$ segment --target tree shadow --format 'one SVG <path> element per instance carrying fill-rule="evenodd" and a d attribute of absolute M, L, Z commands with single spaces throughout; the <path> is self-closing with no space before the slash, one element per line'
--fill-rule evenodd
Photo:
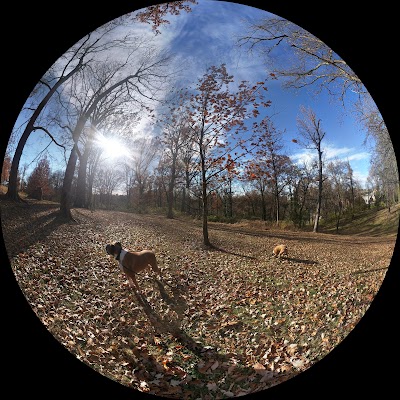
<path fill-rule="evenodd" d="M 30 204 L 26 203 L 14 203 L 13 207 L 8 207 L 2 203 L 2 227 L 3 237 L 7 253 L 10 259 L 34 244 L 42 241 L 61 225 L 66 222 L 59 217 L 59 204 Z"/>
<path fill-rule="evenodd" d="M 272 238 L 275 240 L 283 240 L 287 241 L 294 240 L 300 240 L 303 242 L 315 242 L 338 243 L 343 243 L 343 236 L 351 236 L 353 243 L 365 243 L 366 238 L 362 235 L 359 235 L 348 233 L 342 235 L 340 234 L 326 232 L 322 229 L 317 233 L 309 231 L 288 231 L 280 232 L 275 230 L 263 231 L 253 230 L 223 226 L 219 226 L 212 224 L 214 225 L 210 225 L 210 229 L 218 231 L 224 231 L 232 233 L 239 233 L 246 236 Z M 385 241 L 388 239 L 377 233 L 376 235 L 369 231 L 368 234 L 368 243 L 380 243 Z M 371 240 L 373 236 L 374 240 Z"/>
<path fill-rule="evenodd" d="M 207 246 L 207 250 L 212 251 L 216 251 L 221 252 L 227 254 L 233 255 L 239 257 L 256 260 L 257 258 L 258 257 L 250 256 L 233 252 L 219 247 L 215 245 L 211 244 L 212 245 Z"/>
<path fill-rule="evenodd" d="M 365 274 L 373 272 L 375 272 L 383 270 L 387 270 L 389 268 L 387 267 L 384 267 L 380 268 L 370 269 L 364 270 L 360 270 L 352 272 L 350 275 L 356 275 Z"/>
<path fill-rule="evenodd" d="M 178 318 L 170 318 L 162 317 L 152 306 L 143 295 L 139 294 L 135 291 L 134 292 L 139 305 L 140 305 L 147 316 L 154 329 L 159 335 L 163 336 L 163 334 L 170 334 L 195 354 L 199 356 L 202 354 L 202 345 L 187 334 L 181 327 L 181 316 L 177 311 Z M 169 297 L 164 288 L 163 289 L 162 296 L 176 306 L 176 302 Z M 159 288 L 163 285 L 158 281 Z M 179 308 L 179 312 L 183 309 Z"/>
<path fill-rule="evenodd" d="M 154 377 L 154 371 L 162 372 L 166 379 L 169 373 L 177 376 L 185 385 L 179 385 L 180 390 L 179 394 L 191 393 L 198 383 L 205 383 L 215 378 L 215 374 L 218 376 L 223 371 L 228 371 L 228 367 L 235 365 L 233 374 L 243 380 L 249 378 L 253 380 L 254 370 L 246 364 L 246 357 L 239 352 L 229 353 L 222 353 L 218 347 L 206 345 L 200 341 L 195 341 L 181 326 L 182 318 L 179 317 L 174 319 L 162 317 L 147 300 L 145 297 L 135 292 L 136 300 L 147 316 L 149 321 L 154 329 L 157 336 L 171 335 L 187 349 L 197 356 L 201 360 L 196 367 L 195 375 L 199 378 L 192 382 L 189 381 L 185 382 L 187 373 L 184 369 L 184 365 L 176 364 L 176 361 L 166 367 L 155 357 L 147 354 L 144 369 L 139 372 L 145 378 L 147 373 Z M 164 397 L 176 393 L 170 391 L 171 385 L 166 381 L 161 384 L 153 384 L 152 379 L 147 379 L 147 381 L 150 391 L 159 394 L 163 393 Z M 173 305 L 177 302 L 165 290 L 162 283 L 157 281 L 161 295 L 165 300 Z M 284 373 L 277 378 L 278 382 L 285 381 L 298 374 L 295 373 Z M 223 370 L 215 369 L 214 372 L 215 365 L 223 367 Z M 238 328 L 243 329 L 243 326 L 238 325 Z M 137 362 L 133 361 L 132 364 L 137 365 Z M 230 330 L 235 329 L 231 325 Z"/>

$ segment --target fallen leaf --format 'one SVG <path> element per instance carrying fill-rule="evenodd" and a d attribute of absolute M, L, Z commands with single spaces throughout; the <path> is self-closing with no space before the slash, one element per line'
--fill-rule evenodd
<path fill-rule="evenodd" d="M 154 337 L 153 339 L 155 344 L 158 345 L 162 343 L 162 340 L 159 338 L 155 336 Z"/>
<path fill-rule="evenodd" d="M 148 392 L 150 389 L 146 381 L 140 381 L 140 389 L 145 392 Z"/>
<path fill-rule="evenodd" d="M 218 361 L 215 361 L 214 364 L 212 364 L 210 368 L 212 369 L 210 370 L 215 370 L 217 367 L 218 369 L 219 363 Z"/>
<path fill-rule="evenodd" d="M 266 371 L 266 367 L 265 369 L 264 365 L 261 364 L 257 362 L 252 366 L 257 373 L 261 375 L 264 375 Z"/>
<path fill-rule="evenodd" d="M 230 392 L 231 391 L 226 391 L 221 389 L 221 391 L 225 396 L 230 397 L 234 397 L 234 393 Z"/>

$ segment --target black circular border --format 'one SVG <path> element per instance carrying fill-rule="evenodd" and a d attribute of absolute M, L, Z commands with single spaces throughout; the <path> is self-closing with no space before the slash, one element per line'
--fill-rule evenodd
<path fill-rule="evenodd" d="M 58 4 L 41 1 L 27 3 L 9 2 L 6 10 L 2 10 L 1 38 L 2 68 L 2 105 L 0 117 L 1 141 L 0 161 L 2 160 L 10 132 L 24 102 L 36 83 L 57 58 L 82 37 L 106 22 L 131 11 L 157 2 L 146 1 L 101 3 L 91 0 L 82 1 L 72 0 Z M 1 390 L 18 398 L 27 395 L 44 399 L 60 396 L 125 399 L 134 396 L 155 397 L 142 395 L 100 375 L 79 361 L 54 339 L 33 313 L 17 284 L 4 249 L 4 243 L 0 241 L 2 257 L 0 267 L 2 371 Z M 348 397 L 355 396 L 369 398 L 376 392 L 382 399 L 398 392 L 398 378 L 400 354 L 395 326 L 398 314 L 398 293 L 400 288 L 399 259 L 399 246 L 396 242 L 395 253 L 381 289 L 364 317 L 348 337 L 321 361 L 298 376 L 276 387 L 245 398 L 285 398 L 291 396 L 298 398 Z M 284 2 L 262 4 L 256 1 L 244 0 L 242 4 L 262 8 L 297 24 L 322 40 L 346 61 L 363 82 L 376 102 L 388 128 L 397 154 L 399 147 L 395 134 L 399 129 L 396 95 L 399 91 L 398 71 L 395 60 L 397 53 L 397 14 L 392 3 L 382 2 L 369 6 L 349 8 L 349 4 L 323 4 L 319 2 L 297 2 L 294 6 Z"/>

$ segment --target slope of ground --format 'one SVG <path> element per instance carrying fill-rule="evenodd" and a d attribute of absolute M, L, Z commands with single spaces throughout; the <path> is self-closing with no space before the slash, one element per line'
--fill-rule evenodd
<path fill-rule="evenodd" d="M 202 247 L 202 231 L 200 222 L 108 211 L 72 210 L 77 223 L 65 224 L 57 220 L 57 204 L 29 200 L 27 204 L 15 204 L 1 199 L 0 203 L 3 234 L 14 274 L 31 307 L 51 333 L 80 360 L 107 377 L 140 391 L 172 398 L 190 398 L 219 399 L 251 393 L 271 387 L 305 370 L 327 354 L 346 337 L 365 313 L 381 285 L 394 250 L 395 236 L 370 237 L 259 230 L 221 224 L 210 224 L 210 238 L 215 248 Z M 120 240 L 124 247 L 133 250 L 154 249 L 163 273 L 163 280 L 156 280 L 151 274 L 140 273 L 137 278 L 143 292 L 142 297 L 129 288 L 115 261 L 106 256 L 105 245 Z M 289 246 L 289 256 L 283 260 L 272 257 L 272 247 L 282 241 Z"/>
<path fill-rule="evenodd" d="M 370 236 L 392 235 L 391 236 L 397 235 L 400 215 L 400 204 L 396 204 L 388 210 L 387 208 L 379 210 L 375 208 L 363 211 L 355 215 L 353 219 L 349 217 L 341 219 L 338 234 Z M 322 232 L 331 233 L 336 233 L 336 227 L 334 222 L 322 224 L 321 229 Z"/>

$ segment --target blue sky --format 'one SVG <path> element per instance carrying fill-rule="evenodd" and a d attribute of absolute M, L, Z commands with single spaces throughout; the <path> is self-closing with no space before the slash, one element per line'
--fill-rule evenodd
<path fill-rule="evenodd" d="M 180 65 L 184 66 L 187 82 L 195 83 L 204 73 L 208 66 L 226 63 L 228 72 L 234 76 L 236 81 L 245 80 L 255 82 L 266 79 L 267 72 L 264 60 L 255 54 L 251 57 L 244 51 L 235 46 L 237 38 L 244 33 L 244 20 L 253 22 L 267 15 L 266 11 L 244 5 L 220 1 L 200 0 L 198 4 L 192 6 L 192 12 L 169 17 L 170 24 L 160 28 L 161 34 L 153 38 L 158 46 L 175 53 Z M 357 179 L 363 184 L 368 174 L 369 162 L 368 150 L 363 144 L 366 135 L 351 115 L 345 115 L 345 110 L 338 104 L 332 103 L 327 94 L 323 93 L 317 97 L 308 90 L 297 92 L 282 89 L 281 84 L 275 80 L 267 83 L 268 89 L 268 97 L 273 103 L 266 113 L 273 116 L 273 120 L 277 129 L 285 131 L 284 142 L 286 153 L 296 162 L 309 159 L 311 154 L 290 141 L 297 136 L 296 118 L 298 117 L 300 104 L 311 107 L 322 122 L 322 127 L 326 131 L 325 146 L 325 153 L 328 158 L 338 157 L 344 160 L 349 160 Z M 31 162 L 43 148 L 49 143 L 49 139 L 39 132 L 34 132 L 29 139 L 20 165 L 32 163 L 31 168 L 36 164 Z M 65 167 L 62 151 L 53 144 L 48 147 L 55 167 Z M 137 23 L 131 28 L 146 35 L 154 36 L 149 26 Z M 146 118 L 138 128 L 149 132 L 150 127 Z"/>
<path fill-rule="evenodd" d="M 180 34 L 169 41 L 171 50 L 184 55 L 192 61 L 190 76 L 201 75 L 204 71 L 204 67 L 211 64 L 225 62 L 229 71 L 238 81 L 244 79 L 255 82 L 266 79 L 267 71 L 264 60 L 255 54 L 251 58 L 244 50 L 240 51 L 235 45 L 236 39 L 244 33 L 244 20 L 253 22 L 268 14 L 263 10 L 238 4 L 220 1 L 200 1 L 190 14 L 185 14 L 173 20 L 170 25 L 162 29 L 162 33 L 178 30 Z M 337 157 L 345 160 L 349 160 L 357 178 L 363 183 L 368 175 L 369 161 L 369 153 L 363 143 L 366 135 L 355 121 L 353 117 L 344 115 L 349 110 L 345 110 L 338 104 L 332 103 L 332 99 L 324 92 L 316 97 L 309 89 L 297 92 L 282 89 L 281 82 L 271 81 L 267 83 L 269 89 L 268 94 L 272 104 L 267 113 L 273 116 L 273 120 L 277 128 L 286 131 L 284 141 L 287 152 L 294 161 L 308 160 L 311 156 L 309 152 L 292 143 L 291 139 L 296 137 L 298 131 L 296 121 L 299 114 L 300 105 L 311 107 L 322 121 L 322 127 L 326 131 L 325 144 L 325 153 L 328 160 Z"/>

